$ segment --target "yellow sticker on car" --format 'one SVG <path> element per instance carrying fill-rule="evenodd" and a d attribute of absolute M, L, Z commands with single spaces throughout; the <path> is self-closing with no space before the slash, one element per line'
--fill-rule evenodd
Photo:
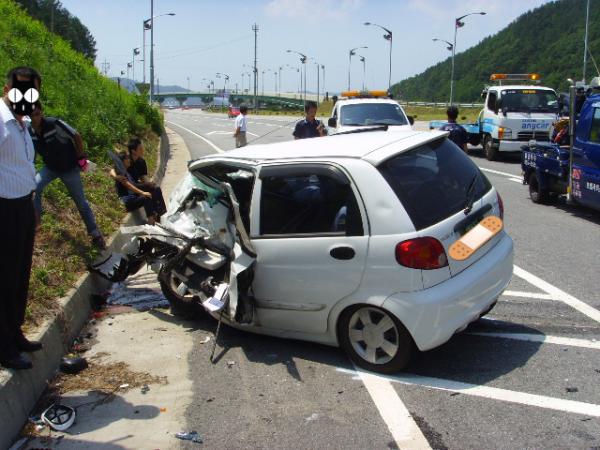
<path fill-rule="evenodd" d="M 482 246 L 501 231 L 503 227 L 503 222 L 499 217 L 493 216 L 488 216 L 467 233 L 463 237 L 452 244 L 449 249 L 449 254 L 452 259 L 460 261 L 465 260 L 469 257 Z"/>

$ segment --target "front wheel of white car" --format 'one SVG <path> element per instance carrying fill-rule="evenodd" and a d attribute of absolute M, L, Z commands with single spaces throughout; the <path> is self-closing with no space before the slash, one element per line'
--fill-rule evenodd
<path fill-rule="evenodd" d="M 410 334 L 397 318 L 387 311 L 381 308 L 365 305 L 357 305 L 344 311 L 340 317 L 338 324 L 338 333 L 340 344 L 354 363 L 361 367 L 371 371 L 383 373 L 395 373 L 405 368 L 412 358 L 415 347 L 414 342 Z"/>

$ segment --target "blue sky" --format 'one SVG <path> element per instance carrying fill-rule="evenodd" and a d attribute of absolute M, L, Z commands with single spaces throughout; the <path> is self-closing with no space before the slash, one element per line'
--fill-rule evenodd
<path fill-rule="evenodd" d="M 259 76 L 265 69 L 265 91 L 274 91 L 274 72 L 282 65 L 282 88 L 293 92 L 298 89 L 299 74 L 285 65 L 300 66 L 298 57 L 285 51 L 291 49 L 304 53 L 320 64 L 325 65 L 325 88 L 332 92 L 346 89 L 348 81 L 348 53 L 351 48 L 362 46 L 369 47 L 358 52 L 366 58 L 366 86 L 372 89 L 387 89 L 388 75 L 389 47 L 379 28 L 362 25 L 366 21 L 379 24 L 393 31 L 392 83 L 411 76 L 448 57 L 450 53 L 440 42 L 432 42 L 433 37 L 453 41 L 454 18 L 474 11 L 486 11 L 486 16 L 475 15 L 467 18 L 465 26 L 458 31 L 457 48 L 460 52 L 502 29 L 523 13 L 549 0 L 325 0 L 231 0 L 224 2 L 197 0 L 154 0 L 155 15 L 172 12 L 177 15 L 157 18 L 155 22 L 155 76 L 163 84 L 177 84 L 184 87 L 190 86 L 194 90 L 204 89 L 206 83 L 202 79 L 213 79 L 219 88 L 223 82 L 214 76 L 218 72 L 230 74 L 230 87 L 248 85 L 248 77 L 242 75 L 254 61 L 254 42 L 252 24 L 257 23 L 260 29 L 258 37 L 258 60 Z M 110 64 L 109 76 L 117 76 L 132 58 L 132 48 L 143 46 L 142 21 L 150 17 L 150 0 L 61 0 L 62 4 L 88 27 L 97 41 L 97 67 L 106 59 Z M 352 88 L 362 88 L 363 68 L 359 59 L 353 56 L 351 70 Z M 316 91 L 317 67 L 311 63 L 307 66 L 309 90 Z M 135 62 L 135 78 L 142 81 L 142 62 Z M 147 58 L 149 62 L 149 33 L 147 33 Z M 259 79 L 259 91 L 263 88 Z"/>

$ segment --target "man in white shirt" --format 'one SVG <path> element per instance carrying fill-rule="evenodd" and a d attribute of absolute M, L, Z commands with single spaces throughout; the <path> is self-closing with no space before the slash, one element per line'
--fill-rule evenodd
<path fill-rule="evenodd" d="M 236 142 L 236 149 L 247 145 L 247 140 L 246 136 L 247 128 L 247 120 L 246 115 L 248 110 L 247 106 L 243 105 L 240 108 L 240 114 L 236 117 L 235 124 L 235 128 L 234 135 Z"/>
<path fill-rule="evenodd" d="M 28 67 L 18 67 L 8 72 L 0 105 L 0 244 L 3 253 L 0 259 L 0 283 L 2 290 L 0 297 L 0 365 L 17 370 L 31 368 L 32 364 L 30 359 L 22 353 L 41 350 L 41 343 L 27 340 L 21 329 L 24 322 L 33 252 L 36 219 L 34 210 L 33 197 L 36 186 L 34 162 L 35 153 L 33 144 L 24 118 L 32 113 L 39 96 L 41 78 L 35 70 Z"/>

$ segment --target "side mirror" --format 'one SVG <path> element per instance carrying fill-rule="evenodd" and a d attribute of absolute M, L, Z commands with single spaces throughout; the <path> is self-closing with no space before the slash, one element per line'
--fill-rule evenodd
<path fill-rule="evenodd" d="M 337 126 L 337 119 L 334 117 L 332 117 L 328 119 L 328 126 L 334 128 Z"/>
<path fill-rule="evenodd" d="M 503 107 L 502 110 L 502 112 L 505 118 L 507 115 L 508 107 Z"/>
<path fill-rule="evenodd" d="M 415 119 L 414 121 L 414 117 L 409 115 L 410 116 L 407 116 L 408 121 L 411 126 L 414 125 Z"/>

